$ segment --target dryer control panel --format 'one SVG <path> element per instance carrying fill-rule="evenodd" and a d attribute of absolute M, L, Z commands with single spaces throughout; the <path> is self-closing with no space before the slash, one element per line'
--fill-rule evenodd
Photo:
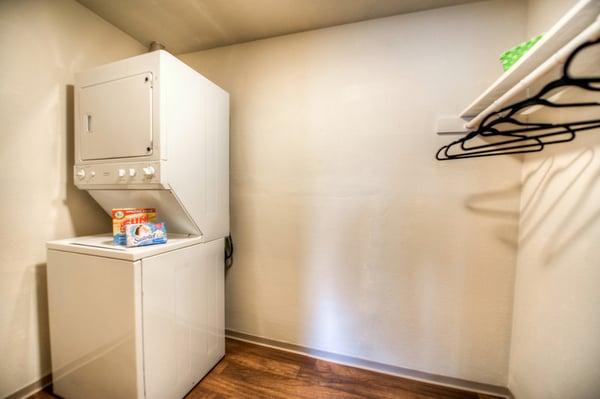
<path fill-rule="evenodd" d="M 141 185 L 145 186 L 150 185 L 161 184 L 164 170 L 164 163 L 158 161 L 152 162 L 102 163 L 101 164 L 81 165 L 74 167 L 74 183 L 80 188 L 95 188 L 99 185 L 105 186 L 110 185 L 124 186 L 127 185 Z"/>

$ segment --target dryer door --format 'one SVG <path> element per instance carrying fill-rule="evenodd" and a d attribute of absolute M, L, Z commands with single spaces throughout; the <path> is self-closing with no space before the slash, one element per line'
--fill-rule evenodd
<path fill-rule="evenodd" d="M 144 73 L 124 78 L 80 88 L 79 96 L 79 143 L 82 160 L 91 160 L 146 156 L 152 153 L 152 130 L 152 73 Z"/>

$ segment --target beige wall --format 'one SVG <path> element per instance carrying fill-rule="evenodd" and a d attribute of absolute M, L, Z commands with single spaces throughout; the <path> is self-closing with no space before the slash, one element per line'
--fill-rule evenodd
<path fill-rule="evenodd" d="M 227 278 L 227 327 L 232 330 L 403 367 L 492 384 L 506 385 L 509 348 L 521 162 L 510 157 L 442 163 L 434 161 L 434 151 L 450 138 L 434 134 L 436 117 L 456 115 L 502 72 L 497 55 L 525 38 L 525 3 L 518 1 L 490 1 L 376 20 L 183 55 L 182 59 L 230 92 L 232 109 L 231 134 L 231 181 L 232 229 L 236 245 L 236 261 Z"/>
<path fill-rule="evenodd" d="M 508 385 L 517 398 L 593 398 L 600 389 L 600 328 L 597 261 L 600 235 L 599 213 L 600 140 L 592 134 L 525 160 L 502 158 L 440 163 L 433 161 L 433 150 L 449 139 L 433 135 L 436 117 L 456 114 L 501 73 L 496 56 L 510 46 L 551 26 L 574 0 L 497 0 L 347 25 L 184 55 L 180 57 L 232 94 L 231 166 L 232 228 L 236 241 L 236 263 L 227 276 L 227 326 L 232 330 L 408 368 L 497 385 Z M 143 46 L 73 1 L 0 0 L 0 44 L 8 56 L 0 66 L 0 115 L 3 144 L 0 155 L 1 218 L 7 227 L 0 237 L 0 398 L 28 385 L 49 372 L 44 240 L 108 230 L 108 218 L 88 196 L 72 185 L 72 94 L 73 72 L 145 51 Z M 509 371 L 508 366 L 516 262 L 517 272 Z"/>
<path fill-rule="evenodd" d="M 523 185 L 519 231 L 519 246 L 515 290 L 514 318 L 509 375 L 509 387 L 517 399 L 592 399 L 600 396 L 600 292 L 597 285 L 600 280 L 600 220 L 600 131 L 580 133 L 576 142 L 549 147 L 538 155 L 526 157 L 523 168 Z M 575 3 L 571 0 L 551 1 L 529 0 L 528 35 L 532 36 L 549 28 Z M 587 117 L 570 113 L 552 111 L 551 117 L 537 113 L 532 118 L 556 121 L 562 119 Z M 578 91 L 573 95 L 580 101 L 584 99 L 582 92 Z M 586 116 L 597 118 L 597 111 Z M 595 56 L 600 64 L 600 51 Z M 596 95 L 590 100 L 599 101 Z"/>
<path fill-rule="evenodd" d="M 527 0 L 527 37 L 533 37 L 548 30 L 572 7 L 580 0 Z"/>
<path fill-rule="evenodd" d="M 96 65 L 133 55 L 145 50 L 140 44 L 74 1 L 18 0 L 0 2 L 0 47 L 3 53 L 0 69 L 0 113 L 2 145 L 0 149 L 0 176 L 1 196 L 0 219 L 4 226 L 0 235 L 0 398 L 40 379 L 50 371 L 45 274 L 45 240 L 109 230 L 108 218 L 89 196 L 73 187 L 71 175 L 73 161 L 72 88 L 74 72 Z"/>

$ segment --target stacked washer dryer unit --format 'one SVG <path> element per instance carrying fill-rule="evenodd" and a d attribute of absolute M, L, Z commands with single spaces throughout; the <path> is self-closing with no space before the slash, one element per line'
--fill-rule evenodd
<path fill-rule="evenodd" d="M 181 398 L 224 356 L 224 239 L 229 233 L 228 151 L 229 97 L 227 93 L 165 51 L 157 51 L 85 71 L 75 78 L 75 185 L 89 192 L 108 214 L 115 207 L 153 207 L 158 209 L 158 220 L 166 222 L 169 238 L 168 244 L 128 249 L 114 245 L 110 234 L 48 242 L 48 279 L 52 368 L 55 393 L 65 398 Z"/>

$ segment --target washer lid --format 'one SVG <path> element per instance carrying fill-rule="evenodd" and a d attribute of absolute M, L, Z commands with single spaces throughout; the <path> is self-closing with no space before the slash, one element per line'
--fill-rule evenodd
<path fill-rule="evenodd" d="M 113 243 L 111 234 L 105 234 L 79 237 L 54 241 L 50 241 L 46 243 L 48 249 L 53 250 L 98 256 L 133 261 L 167 252 L 181 248 L 197 244 L 202 242 L 202 236 L 191 236 L 169 233 L 167 243 L 140 247 L 130 248 L 117 245 Z"/>

